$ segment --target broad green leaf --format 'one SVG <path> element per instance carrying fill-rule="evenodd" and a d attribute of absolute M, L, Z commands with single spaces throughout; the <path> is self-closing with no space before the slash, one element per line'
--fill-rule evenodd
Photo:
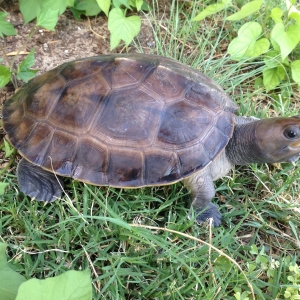
<path fill-rule="evenodd" d="M 214 267 L 217 271 L 222 272 L 228 272 L 232 269 L 233 265 L 233 264 L 229 259 L 224 256 L 219 256 L 214 262 Z"/>
<path fill-rule="evenodd" d="M 125 41 L 126 46 L 128 46 L 135 36 L 139 33 L 141 25 L 141 19 L 137 16 L 125 17 L 123 11 L 119 8 L 115 8 L 110 11 L 108 21 L 108 28 L 111 34 L 110 43 L 110 47 L 112 51 L 115 47 L 119 44 L 121 40 Z"/>
<path fill-rule="evenodd" d="M 258 250 L 257 246 L 254 244 L 251 245 L 251 250 L 249 251 L 252 255 L 253 254 L 257 255 L 259 253 Z"/>
<path fill-rule="evenodd" d="M 264 57 L 264 61 L 265 65 L 269 68 L 273 68 L 278 66 L 281 65 L 282 62 L 281 61 L 280 52 L 275 50 L 271 50 L 267 52 Z"/>
<path fill-rule="evenodd" d="M 10 72 L 9 68 L 5 67 L 7 66 L 0 65 L 0 88 L 4 87 L 10 80 L 11 76 L 10 78 Z"/>
<path fill-rule="evenodd" d="M 44 0 L 42 7 L 42 10 L 50 9 L 54 10 L 58 10 L 58 14 L 60 15 L 63 14 L 66 9 L 67 6 L 70 5 L 69 0 Z"/>
<path fill-rule="evenodd" d="M 53 9 L 44 8 L 46 9 L 39 10 L 37 16 L 37 25 L 49 30 L 54 30 L 54 28 L 56 25 L 58 21 L 59 10 L 57 9 L 53 10 Z"/>
<path fill-rule="evenodd" d="M 25 82 L 28 82 L 28 80 L 34 77 L 37 72 L 37 70 L 30 70 L 34 63 L 34 49 L 32 49 L 28 55 L 21 63 L 18 67 L 17 75 L 17 79 L 22 80 Z"/>
<path fill-rule="evenodd" d="M 49 278 L 42 280 L 35 279 L 31 279 L 24 283 L 20 286 L 16 300 L 60 300 L 92 300 L 92 286 L 91 281 L 90 274 L 89 270 L 81 271 L 76 271 L 72 270 L 66 272 L 63 274 L 55 277 Z"/>
<path fill-rule="evenodd" d="M 263 38 L 259 40 L 258 39 L 255 43 L 251 43 L 248 48 L 244 55 L 245 57 L 249 57 L 252 58 L 257 57 L 266 52 L 267 52 L 270 46 L 270 43 L 268 39 L 267 38 Z"/>
<path fill-rule="evenodd" d="M 87 16 L 94 16 L 100 13 L 101 11 L 101 9 L 98 4 L 96 0 L 81 0 L 83 1 L 75 2 L 75 9 L 81 11 L 85 11 L 84 15 L 85 14 Z M 99 0 L 101 1 L 103 0 Z"/>
<path fill-rule="evenodd" d="M 26 57 L 21 63 L 18 68 L 18 70 L 27 69 L 31 68 L 34 64 L 35 60 L 34 53 L 34 49 L 32 49 L 28 55 Z"/>
<path fill-rule="evenodd" d="M 300 26 L 300 14 L 294 12 L 290 14 L 289 17 L 290 19 L 294 19 L 299 26 Z"/>
<path fill-rule="evenodd" d="M 113 4 L 115 8 L 119 8 L 120 6 L 124 5 L 126 8 L 131 9 L 131 8 L 129 4 L 128 0 L 113 0 Z"/>
<path fill-rule="evenodd" d="M 253 272 L 256 268 L 258 266 L 256 264 L 250 263 L 248 261 L 247 266 L 249 272 Z"/>
<path fill-rule="evenodd" d="M 232 40 L 228 48 L 228 52 L 232 57 L 232 59 L 239 60 L 243 58 L 252 58 L 257 57 L 262 54 L 268 51 L 270 44 L 268 39 L 264 38 L 257 40 L 260 35 L 262 31 L 262 28 L 260 24 L 256 22 L 248 22 L 241 27 L 238 32 L 238 37 Z"/>
<path fill-rule="evenodd" d="M 264 84 L 263 86 L 263 81 L 262 77 L 257 77 L 254 82 L 254 88 L 256 91 L 262 88 L 263 88 Z"/>
<path fill-rule="evenodd" d="M 292 25 L 290 26 L 285 30 L 284 24 L 280 23 L 276 23 L 271 33 L 271 38 L 276 41 L 276 42 L 279 46 L 280 47 L 282 60 L 284 60 L 295 48 L 299 42 L 300 40 L 300 26 L 296 25 Z"/>
<path fill-rule="evenodd" d="M 269 261 L 268 257 L 264 254 L 259 254 L 256 258 L 255 260 L 256 262 L 261 264 L 265 266 L 267 266 L 269 262 Z"/>
<path fill-rule="evenodd" d="M 235 292 L 234 296 L 236 300 L 249 300 L 251 299 L 247 296 L 251 295 L 251 292 L 247 291 L 242 291 L 244 292 L 238 291 L 236 291 L 236 287 L 234 290 Z"/>
<path fill-rule="evenodd" d="M 0 196 L 1 196 L 5 194 L 5 190 L 6 188 L 9 184 L 4 182 L 0 182 Z M 0 279 L 1 277 L 1 269 L 0 271 Z M 1 288 L 0 291 L 1 293 Z"/>
<path fill-rule="evenodd" d="M 290 67 L 290 64 L 288 58 L 286 58 L 283 62 L 280 55 L 280 51 L 276 50 L 272 49 L 274 50 L 267 51 L 269 52 L 264 55 L 264 61 L 267 67 L 269 68 L 273 68 L 277 67 L 282 64 L 288 67 Z"/>
<path fill-rule="evenodd" d="M 300 60 L 296 60 L 294 61 L 290 64 L 291 68 L 292 76 L 293 80 L 297 83 L 300 84 Z"/>
<path fill-rule="evenodd" d="M 11 156 L 11 155 L 14 151 L 15 150 L 14 147 L 12 147 L 4 138 L 4 143 L 5 157 L 7 158 Z"/>
<path fill-rule="evenodd" d="M 19 0 L 20 6 L 20 10 L 24 18 L 25 24 L 26 24 L 31 21 L 37 17 L 38 10 L 41 9 L 44 0 Z"/>
<path fill-rule="evenodd" d="M 74 5 L 75 0 L 67 0 L 67 6 L 71 7 L 75 6 Z"/>
<path fill-rule="evenodd" d="M 277 7 L 273 8 L 271 12 L 271 16 L 274 22 L 277 23 L 283 23 L 283 20 L 282 19 L 283 13 L 281 9 Z"/>
<path fill-rule="evenodd" d="M 27 280 L 21 275 L 9 267 L 9 265 L 7 261 L 5 250 L 6 248 L 6 244 L 2 243 L 0 243 L 0 290 L 1 300 L 13 300 L 16 298 L 19 286 L 24 282 Z M 4 188 L 3 183 L 1 183 L 2 187 L 3 188 Z M 1 185 L 0 188 L 1 190 Z"/>
<path fill-rule="evenodd" d="M 275 50 L 279 53 L 281 52 L 280 48 L 278 44 L 275 40 L 271 38 L 270 41 L 272 45 L 272 46 L 274 49 Z"/>
<path fill-rule="evenodd" d="M 140 11 L 143 5 L 144 1 L 142 0 L 138 0 L 134 1 L 136 2 L 136 7 L 138 11 Z"/>
<path fill-rule="evenodd" d="M 106 14 L 107 17 L 108 15 L 111 1 L 109 0 L 97 0 L 97 2 L 102 11 Z"/>
<path fill-rule="evenodd" d="M 226 20 L 235 21 L 240 20 L 258 11 L 260 8 L 263 2 L 263 0 L 254 0 L 242 6 L 240 11 L 226 18 Z"/>
<path fill-rule="evenodd" d="M 295 13 L 299 15 L 300 15 L 300 11 L 292 4 L 294 3 L 292 3 L 288 0 L 286 0 L 286 6 L 288 10 L 288 14 L 289 16 L 293 13 Z"/>
<path fill-rule="evenodd" d="M 35 76 L 35 74 L 39 71 L 37 70 L 24 70 L 22 71 L 17 74 L 17 78 L 18 80 L 22 80 L 26 83 Z"/>
<path fill-rule="evenodd" d="M 196 16 L 191 20 L 194 21 L 200 21 L 206 18 L 207 16 L 215 14 L 225 9 L 230 3 L 231 5 L 231 0 L 224 0 L 220 3 L 214 4 L 209 5 L 202 11 Z"/>
<path fill-rule="evenodd" d="M 144 2 L 143 0 L 129 0 L 129 5 L 133 7 L 137 8 L 138 11 L 141 10 L 142 7 Z"/>
<path fill-rule="evenodd" d="M 263 71 L 263 82 L 267 92 L 273 89 L 279 85 L 282 79 L 283 81 L 285 74 L 284 68 L 282 66 L 278 66 L 274 68 L 270 68 Z"/>
<path fill-rule="evenodd" d="M 6 22 L 6 18 L 8 14 L 5 12 L 0 12 L 0 37 L 4 38 L 3 37 L 3 34 L 7 35 L 5 36 L 9 36 L 16 35 L 17 33 L 17 32 L 14 28 L 12 24 L 7 21 Z"/>
<path fill-rule="evenodd" d="M 70 7 L 70 11 L 71 11 L 75 19 L 79 20 L 83 20 L 81 19 L 81 15 L 84 15 L 85 13 L 85 11 L 83 10 L 79 10 L 73 7 Z"/>
<path fill-rule="evenodd" d="M 149 11 L 151 8 L 149 4 L 145 1 L 143 1 L 143 3 L 141 7 L 142 10 L 145 11 Z"/>

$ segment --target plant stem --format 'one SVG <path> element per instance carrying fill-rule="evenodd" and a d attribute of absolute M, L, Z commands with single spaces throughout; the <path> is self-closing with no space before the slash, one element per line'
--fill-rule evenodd
<path fill-rule="evenodd" d="M 10 65 L 10 70 L 12 82 L 14 86 L 15 90 L 16 89 L 18 88 L 17 79 L 16 77 L 17 71 L 14 71 L 13 68 L 16 57 L 18 57 L 20 53 L 23 49 L 26 49 L 26 47 L 29 41 L 36 32 L 38 28 L 38 26 L 34 25 L 36 26 L 32 27 L 24 44 L 17 52 L 17 53 L 13 59 Z"/>

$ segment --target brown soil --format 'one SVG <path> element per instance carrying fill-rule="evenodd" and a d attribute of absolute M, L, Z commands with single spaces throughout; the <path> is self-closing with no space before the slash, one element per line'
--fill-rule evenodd
<path fill-rule="evenodd" d="M 81 21 L 76 20 L 68 9 L 64 14 L 60 16 L 54 31 L 43 29 L 37 30 L 30 40 L 28 38 L 30 33 L 34 28 L 35 21 L 25 25 L 22 15 L 19 8 L 19 0 L 0 0 L 0 11 L 4 11 L 8 13 L 7 20 L 13 25 L 17 32 L 16 36 L 5 37 L 4 39 L 0 38 L 0 44 L 1 58 L 4 51 L 8 59 L 4 58 L 1 64 L 10 65 L 13 60 L 15 70 L 17 66 L 34 47 L 35 51 L 35 63 L 32 69 L 39 70 L 38 75 L 55 67 L 65 62 L 87 57 L 110 53 L 137 52 L 133 46 L 125 47 L 124 43 L 112 51 L 110 51 L 110 34 L 107 27 L 107 18 L 104 13 L 94 17 L 87 17 L 83 16 Z M 154 45 L 154 41 L 152 33 L 152 28 L 141 12 L 142 25 L 141 30 L 137 38 L 139 44 L 145 53 L 150 53 Z M 2 109 L 3 103 L 15 93 L 15 89 L 12 83 L 10 83 L 0 90 L 0 145 L 2 145 L 5 133 L 2 127 Z M 159 0 L 159 8 L 164 14 L 170 5 L 170 0 Z M 5 153 L 0 149 L 1 168 L 8 164 L 8 159 L 5 159 Z M 20 81 L 17 86 L 19 87 L 24 83 Z M 22 54 L 16 55 L 20 50 Z"/>
<path fill-rule="evenodd" d="M 82 21 L 75 20 L 71 12 L 67 10 L 64 14 L 59 17 L 59 21 L 55 28 L 55 32 L 43 29 L 38 30 L 27 43 L 28 36 L 35 24 L 31 23 L 24 25 L 24 21 L 19 9 L 18 0 L 8 0 L 0 1 L 0 7 L 1 11 L 6 11 L 8 14 L 7 20 L 13 24 L 18 33 L 17 35 L 0 39 L 0 45 L 4 50 L 10 61 L 14 59 L 16 64 L 25 58 L 26 54 L 16 56 L 15 53 L 20 50 L 24 51 L 28 53 L 33 47 L 35 50 L 35 62 L 33 69 L 39 70 L 39 74 L 51 69 L 65 62 L 80 58 L 110 53 L 124 52 L 135 52 L 134 47 L 125 48 L 123 44 L 111 52 L 110 47 L 109 32 L 107 28 L 107 17 L 103 14 L 91 18 L 83 17 Z M 142 46 L 145 53 L 150 52 L 150 47 L 154 45 L 151 27 L 143 19 L 141 31 L 138 36 L 139 42 Z M 15 92 L 11 83 L 0 91 L 0 105 Z M 161 5 L 163 8 L 168 1 L 161 1 Z M 8 65 L 5 60 L 4 64 Z M 23 84 L 20 81 L 19 85 Z"/>

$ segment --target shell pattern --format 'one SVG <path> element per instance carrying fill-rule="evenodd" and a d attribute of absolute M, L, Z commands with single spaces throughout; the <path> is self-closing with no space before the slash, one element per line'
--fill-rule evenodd
<path fill-rule="evenodd" d="M 233 113 L 236 108 L 235 104 L 228 98 L 219 85 L 203 74 L 173 60 L 163 57 L 138 54 L 107 55 L 83 59 L 64 64 L 35 78 L 25 85 L 19 92 L 6 102 L 3 111 L 4 127 L 10 141 L 26 159 L 35 164 L 61 175 L 70 177 L 96 185 L 106 185 L 118 187 L 135 187 L 166 184 L 178 181 L 202 169 L 216 157 L 225 147 L 232 134 L 233 128 Z"/>

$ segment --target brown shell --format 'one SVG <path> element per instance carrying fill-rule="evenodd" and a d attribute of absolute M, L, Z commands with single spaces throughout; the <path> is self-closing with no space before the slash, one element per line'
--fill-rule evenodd
<path fill-rule="evenodd" d="M 3 111 L 4 128 L 10 141 L 28 161 L 61 175 L 66 176 L 97 185 L 106 185 L 118 187 L 136 187 L 171 183 L 182 179 L 203 168 L 215 158 L 227 144 L 233 132 L 233 113 L 236 108 L 235 104 L 227 97 L 219 85 L 206 76 L 176 61 L 162 57 L 138 54 L 118 55 L 114 54 L 88 58 L 66 63 L 31 80 L 19 92 L 6 102 Z"/>

